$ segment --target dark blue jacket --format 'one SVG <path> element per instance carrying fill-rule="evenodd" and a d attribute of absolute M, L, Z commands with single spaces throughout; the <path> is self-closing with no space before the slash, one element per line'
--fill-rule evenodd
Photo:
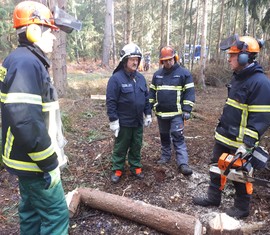
<path fill-rule="evenodd" d="M 253 65 L 243 70 L 239 73 L 234 73 L 231 81 L 228 87 L 228 97 L 219 123 L 216 129 L 215 137 L 218 142 L 229 147 L 238 148 L 243 142 L 249 146 L 254 146 L 259 140 L 262 135 L 270 126 L 270 81 L 263 72 L 262 68 L 256 61 Z"/>
<path fill-rule="evenodd" d="M 11 53 L 3 62 L 3 66 L 6 70 L 6 76 L 0 76 L 1 84 L 2 138 L 3 161 L 8 171 L 14 174 L 28 176 L 43 175 L 43 172 L 47 172 L 56 168 L 58 164 L 57 156 L 48 132 L 48 125 L 47 121 L 49 117 L 49 112 L 59 108 L 58 100 L 55 89 L 52 84 L 47 68 L 49 66 L 49 62 L 47 58 L 40 49 L 33 45 L 22 45 Z"/>
<path fill-rule="evenodd" d="M 195 100 L 195 91 L 192 76 L 188 70 L 182 67 L 176 63 L 169 70 L 164 68 L 159 69 L 158 71 L 154 73 L 150 87 L 149 98 L 150 103 L 157 116 L 163 118 L 170 118 L 179 115 L 181 115 L 183 111 L 191 113 Z"/>
<path fill-rule="evenodd" d="M 148 98 L 148 91 L 146 81 L 143 75 L 136 71 L 135 73 L 129 74 L 122 68 L 111 76 L 108 82 L 106 96 L 107 114 L 111 123 L 119 118 L 120 126 L 131 127 L 138 127 L 143 125 L 143 114 L 147 115 L 151 114 L 151 110 Z"/>

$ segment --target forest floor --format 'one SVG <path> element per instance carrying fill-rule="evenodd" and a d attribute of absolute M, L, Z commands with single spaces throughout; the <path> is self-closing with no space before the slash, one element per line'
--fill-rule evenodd
<path fill-rule="evenodd" d="M 117 185 L 110 182 L 111 170 L 110 156 L 113 148 L 114 138 L 109 128 L 106 110 L 105 101 L 91 99 L 89 94 L 60 99 L 60 104 L 63 114 L 63 121 L 65 126 L 68 143 L 66 147 L 66 153 L 69 157 L 69 165 L 62 173 L 62 180 L 66 194 L 78 187 L 87 187 L 145 202 L 160 207 L 190 215 L 195 216 L 206 226 L 208 216 L 214 212 L 222 213 L 227 208 L 233 205 L 234 190 L 230 181 L 223 192 L 222 205 L 218 208 L 205 208 L 192 204 L 192 197 L 205 194 L 209 180 L 208 170 L 214 142 L 214 130 L 226 99 L 226 87 L 219 88 L 207 87 L 206 91 L 196 87 L 196 103 L 193 116 L 189 121 L 185 122 L 185 138 L 189 154 L 189 163 L 194 172 L 192 176 L 186 177 L 179 173 L 174 156 L 169 164 L 162 166 L 155 164 L 160 156 L 160 141 L 156 117 L 150 127 L 144 129 L 144 136 L 142 154 L 143 171 L 146 177 L 142 180 L 138 180 L 133 177 L 127 167 L 121 180 Z M 139 235 L 159 235 L 164 234 L 151 228 L 112 214 L 90 208 L 80 203 L 77 213 L 70 221 L 69 235 L 115 234 L 122 235 L 130 234 Z M 19 234 L 18 210 L 19 196 L 17 179 L 2 169 L 0 173 L 0 235 L 6 235 Z M 258 228 L 249 234 L 263 235 L 270 234 L 270 189 L 257 186 L 254 186 L 254 193 L 251 203 L 250 216 L 240 221 L 243 226 L 248 224 Z M 269 132 L 263 138 L 262 143 L 270 151 Z M 270 172 L 263 171 L 258 173 L 260 177 L 269 179 Z M 85 94 L 85 88 L 76 87 L 78 94 Z M 151 78 L 151 73 L 144 73 L 148 80 Z M 104 87 L 99 89 L 100 94 L 105 91 Z"/>

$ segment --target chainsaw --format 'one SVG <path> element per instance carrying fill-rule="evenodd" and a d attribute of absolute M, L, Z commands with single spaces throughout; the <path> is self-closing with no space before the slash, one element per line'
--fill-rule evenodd
<path fill-rule="evenodd" d="M 270 188 L 270 181 L 254 177 L 255 170 L 265 169 L 269 156 L 267 152 L 261 147 L 256 147 L 252 152 L 247 154 L 243 156 L 239 153 L 235 155 L 224 153 L 219 157 L 218 163 L 210 164 L 210 172 L 222 175 L 231 180 L 244 183 L 249 182 L 253 184 Z"/>

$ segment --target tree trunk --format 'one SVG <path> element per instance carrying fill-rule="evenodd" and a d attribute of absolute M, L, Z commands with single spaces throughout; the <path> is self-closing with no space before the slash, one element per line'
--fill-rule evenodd
<path fill-rule="evenodd" d="M 248 18 L 248 0 L 244 0 L 244 22 L 243 33 L 244 37 L 246 34 L 247 36 L 249 32 L 248 25 L 249 25 Z"/>
<path fill-rule="evenodd" d="M 200 67 L 200 78 L 201 84 L 204 89 L 206 89 L 205 78 L 206 57 L 206 44 L 207 26 L 207 0 L 202 0 L 203 14 L 202 29 L 201 46 L 201 50 Z"/>
<path fill-rule="evenodd" d="M 173 235 L 185 234 L 186 235 L 202 235 L 202 225 L 199 220 L 194 217 L 190 215 L 184 214 L 174 211 L 169 210 L 148 204 L 141 201 L 135 200 L 121 196 L 116 195 L 88 188 L 80 188 L 74 191 L 74 197 L 70 196 L 68 197 L 72 198 L 70 203 L 68 203 L 71 214 L 72 216 L 74 214 L 79 203 L 79 200 L 92 208 L 109 212 L 114 214 L 128 219 L 145 225 L 150 227 L 158 231 Z"/>
<path fill-rule="evenodd" d="M 128 0 L 126 1 L 127 5 L 127 10 L 126 14 L 127 18 L 127 39 L 126 39 L 127 41 L 125 42 L 129 43 L 132 42 L 132 11 L 133 5 L 132 7 L 133 1 L 134 0 Z"/>
<path fill-rule="evenodd" d="M 165 3 L 164 1 L 166 0 L 162 0 L 162 10 L 161 15 L 162 17 L 160 18 L 161 22 L 160 35 L 160 50 L 164 45 L 165 47 L 165 16 L 164 18 L 165 14 Z"/>
<path fill-rule="evenodd" d="M 212 5 L 211 8 L 210 23 L 209 27 L 208 42 L 208 47 L 207 54 L 208 62 L 211 58 L 211 54 L 212 40 L 212 35 L 213 23 L 214 13 L 213 15 L 214 9 L 214 1 L 216 0 L 212 0 L 211 5 Z"/>
<path fill-rule="evenodd" d="M 113 0 L 106 0 L 106 10 L 105 21 L 104 34 L 103 45 L 102 62 L 102 66 L 106 68 L 109 68 L 109 64 L 111 47 L 112 32 L 112 28 L 113 22 L 112 23 L 113 7 Z"/>
<path fill-rule="evenodd" d="M 220 55 L 220 51 L 219 44 L 221 40 L 221 37 L 223 29 L 223 20 L 224 16 L 223 18 L 224 12 L 224 0 L 222 0 L 221 5 L 220 19 L 219 24 L 218 36 L 217 40 L 216 49 L 216 59 L 219 61 L 220 60 L 219 55 Z"/>
<path fill-rule="evenodd" d="M 167 0 L 167 33 L 166 44 L 169 45 L 170 45 L 170 34 L 171 28 L 170 13 L 171 15 L 170 10 L 170 0 Z"/>
<path fill-rule="evenodd" d="M 67 83 L 67 75 L 66 54 L 67 56 L 66 49 L 67 40 L 66 37 L 66 33 L 62 31 L 61 31 L 57 33 L 55 42 L 54 43 L 52 57 L 51 56 L 52 66 L 53 82 L 57 90 L 58 96 L 60 97 L 64 97 L 66 93 Z M 64 10 L 66 10 L 66 4 L 67 6 L 66 0 L 48 0 L 49 2 L 48 6 L 51 10 L 56 5 L 60 8 Z"/>

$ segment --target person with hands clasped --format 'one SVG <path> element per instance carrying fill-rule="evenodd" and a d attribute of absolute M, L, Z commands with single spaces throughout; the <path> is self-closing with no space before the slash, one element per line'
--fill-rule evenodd
<path fill-rule="evenodd" d="M 228 90 L 228 97 L 218 124 L 215 131 L 215 144 L 213 150 L 213 155 L 211 161 L 212 164 L 216 164 L 222 154 L 226 153 L 243 157 L 252 152 L 258 145 L 261 137 L 270 125 L 270 81 L 264 73 L 262 68 L 255 59 L 260 50 L 262 43 L 254 38 L 249 36 L 242 36 L 234 35 L 220 42 L 220 50 L 227 51 L 228 62 L 233 72 L 232 78 L 230 82 L 227 86 Z M 244 183 L 240 182 L 232 181 L 235 187 L 235 191 L 234 205 L 226 210 L 226 214 L 232 217 L 241 218 L 249 216 L 251 196 L 253 192 L 253 185 L 249 182 Z M 225 176 L 210 171 L 210 183 L 208 187 L 207 195 L 203 197 L 196 197 L 192 200 L 195 204 L 206 207 L 211 206 L 219 206 L 221 202 L 222 191 L 225 186 L 226 180 Z"/>
<path fill-rule="evenodd" d="M 2 137 L 2 154 L 4 166 L 9 173 L 18 176 L 19 187 L 21 199 L 19 206 L 20 230 L 20 235 L 67 235 L 69 226 L 69 213 L 60 176 L 60 167 L 64 166 L 67 162 L 63 149 L 66 142 L 62 132 L 62 126 L 57 95 L 48 72 L 50 62 L 46 54 L 53 52 L 53 43 L 56 38 L 52 31 L 70 27 L 67 23 L 64 27 L 60 22 L 72 22 L 71 18 L 67 20 L 61 18 L 56 26 L 56 16 L 52 14 L 48 7 L 35 1 L 22 1 L 15 8 L 13 14 L 13 24 L 18 36 L 19 46 L 7 56 L 0 67 L 1 99 Z M 68 14 L 60 14 L 61 16 L 68 17 Z M 59 13 L 61 9 L 57 8 Z"/>
<path fill-rule="evenodd" d="M 184 175 L 190 175 L 193 173 L 188 164 L 188 157 L 187 148 L 184 139 L 184 121 L 190 119 L 190 114 L 195 101 L 195 91 L 192 77 L 189 71 L 178 64 L 178 56 L 175 50 L 170 46 L 166 46 L 161 49 L 159 58 L 162 65 L 162 68 L 155 72 L 153 76 L 151 86 L 150 84 L 149 101 L 151 106 L 157 117 L 160 135 L 161 145 L 161 157 L 157 164 L 165 164 L 169 162 L 171 158 L 171 139 L 176 153 L 176 158 L 179 171 Z"/>
<path fill-rule="evenodd" d="M 126 156 L 127 155 L 131 173 L 141 180 L 144 176 L 142 170 L 141 157 L 141 153 L 143 133 L 143 125 L 148 126 L 150 125 L 152 121 L 150 104 L 148 98 L 148 91 L 146 81 L 143 75 L 137 71 L 142 56 L 140 48 L 135 44 L 131 43 L 124 46 L 120 53 L 120 62 L 110 78 L 107 85 L 106 97 L 107 113 L 110 123 L 110 128 L 113 132 L 115 137 L 115 142 L 112 157 L 112 169 L 113 173 L 110 180 L 114 183 L 118 183 L 123 173 L 125 164 Z"/>

